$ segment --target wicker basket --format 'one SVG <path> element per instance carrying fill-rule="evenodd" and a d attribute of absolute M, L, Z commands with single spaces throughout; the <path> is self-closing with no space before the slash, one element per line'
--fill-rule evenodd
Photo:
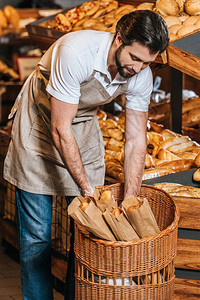
<path fill-rule="evenodd" d="M 84 228 L 75 223 L 75 272 L 76 300 L 92 300 L 96 299 L 100 300 L 121 300 L 125 299 L 130 300 L 168 300 L 173 299 L 174 289 L 174 279 L 175 279 L 173 262 L 177 249 L 177 235 L 179 215 L 177 207 L 170 195 L 163 191 L 152 186 L 142 185 L 140 196 L 145 197 L 149 200 L 150 205 L 159 226 L 161 232 L 155 235 L 135 241 L 127 242 L 114 242 L 97 239 L 89 233 Z M 119 200 L 123 200 L 123 185 L 119 183 L 108 186 L 111 190 L 115 198 Z"/>

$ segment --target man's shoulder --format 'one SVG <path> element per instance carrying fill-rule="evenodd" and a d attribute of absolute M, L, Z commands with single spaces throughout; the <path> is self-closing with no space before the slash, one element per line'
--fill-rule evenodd
<path fill-rule="evenodd" d="M 75 50 L 80 51 L 84 49 L 84 48 L 89 49 L 94 49 L 101 45 L 104 39 L 110 35 L 110 33 L 101 31 L 89 30 L 80 30 L 82 31 L 77 31 L 66 34 L 61 38 L 59 40 L 60 45 L 67 45 L 71 47 L 77 49 Z"/>

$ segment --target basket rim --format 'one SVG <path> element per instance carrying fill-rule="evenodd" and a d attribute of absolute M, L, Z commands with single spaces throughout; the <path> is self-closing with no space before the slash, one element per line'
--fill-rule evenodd
<path fill-rule="evenodd" d="M 79 229 L 83 234 L 85 230 L 86 231 L 90 237 L 90 238 L 93 242 L 97 242 L 108 246 L 116 246 L 125 247 L 133 245 L 137 245 L 154 240 L 158 239 L 170 233 L 174 228 L 178 227 L 178 222 L 180 218 L 180 213 L 179 209 L 177 205 L 173 199 L 173 197 L 163 190 L 156 187 L 150 185 L 142 184 L 141 187 L 145 187 L 157 190 L 161 192 L 167 196 L 172 202 L 175 208 L 174 219 L 172 223 L 163 230 L 158 233 L 155 233 L 157 234 L 142 238 L 138 239 L 140 240 L 122 241 L 112 241 L 100 239 L 96 237 L 95 237 L 81 225 L 79 224 L 75 221 L 75 223 L 79 228 Z M 107 188 L 111 186 L 119 186 L 123 183 L 115 183 L 115 184 L 104 186 Z"/>

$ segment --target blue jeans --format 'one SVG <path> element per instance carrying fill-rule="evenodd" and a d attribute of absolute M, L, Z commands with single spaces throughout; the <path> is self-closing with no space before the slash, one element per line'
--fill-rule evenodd
<path fill-rule="evenodd" d="M 20 256 L 21 277 L 23 300 L 52 300 L 53 298 L 52 278 L 51 271 L 51 233 L 52 211 L 52 196 L 30 193 L 16 188 L 16 197 L 18 221 L 19 236 Z M 70 203 L 74 197 L 67 197 L 68 203 Z"/>

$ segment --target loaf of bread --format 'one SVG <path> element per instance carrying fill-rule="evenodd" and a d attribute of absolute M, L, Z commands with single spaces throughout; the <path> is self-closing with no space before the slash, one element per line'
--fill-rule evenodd
<path fill-rule="evenodd" d="M 183 114 L 191 110 L 193 110 L 200 107 L 200 97 L 193 97 L 195 98 L 190 98 L 186 101 L 183 102 L 182 108 L 182 112 Z"/>
<path fill-rule="evenodd" d="M 163 160 L 171 161 L 173 160 L 177 160 L 181 159 L 180 157 L 167 150 L 163 149 L 161 149 L 159 150 L 157 155 L 158 159 Z"/>
<path fill-rule="evenodd" d="M 116 217 L 120 215 L 121 213 L 122 215 L 122 210 L 119 208 L 115 208 L 112 210 L 112 214 Z"/>
<path fill-rule="evenodd" d="M 196 157 L 194 162 L 197 167 L 200 167 L 200 152 Z"/>
<path fill-rule="evenodd" d="M 161 182 L 163 183 L 160 183 L 154 184 L 154 186 L 165 191 L 171 195 L 172 196 L 193 197 L 198 198 L 200 197 L 200 189 L 190 186 L 186 186 L 181 184 L 175 183 Z"/>
<path fill-rule="evenodd" d="M 199 169 L 195 171 L 193 175 L 193 179 L 196 181 L 200 181 L 200 169 Z"/>
<path fill-rule="evenodd" d="M 185 6 L 185 10 L 188 14 L 193 15 L 200 15 L 200 1 L 198 0 L 186 0 L 184 6 Z"/>
<path fill-rule="evenodd" d="M 176 0 L 157 0 L 156 3 L 156 8 L 160 14 L 164 16 L 169 15 L 175 16 L 179 14 L 179 13 L 183 11 L 183 5 L 182 1 Z"/>
<path fill-rule="evenodd" d="M 80 208 L 84 211 L 85 211 L 89 204 L 88 202 L 83 202 L 80 204 Z"/>
<path fill-rule="evenodd" d="M 14 7 L 10 5 L 6 5 L 3 10 L 5 15 L 7 19 L 8 24 L 10 24 L 14 29 L 18 29 L 19 28 L 20 16 L 18 12 Z"/>
<path fill-rule="evenodd" d="M 100 200 L 107 202 L 113 199 L 112 193 L 111 190 L 104 190 L 101 195 L 100 198 Z"/>

